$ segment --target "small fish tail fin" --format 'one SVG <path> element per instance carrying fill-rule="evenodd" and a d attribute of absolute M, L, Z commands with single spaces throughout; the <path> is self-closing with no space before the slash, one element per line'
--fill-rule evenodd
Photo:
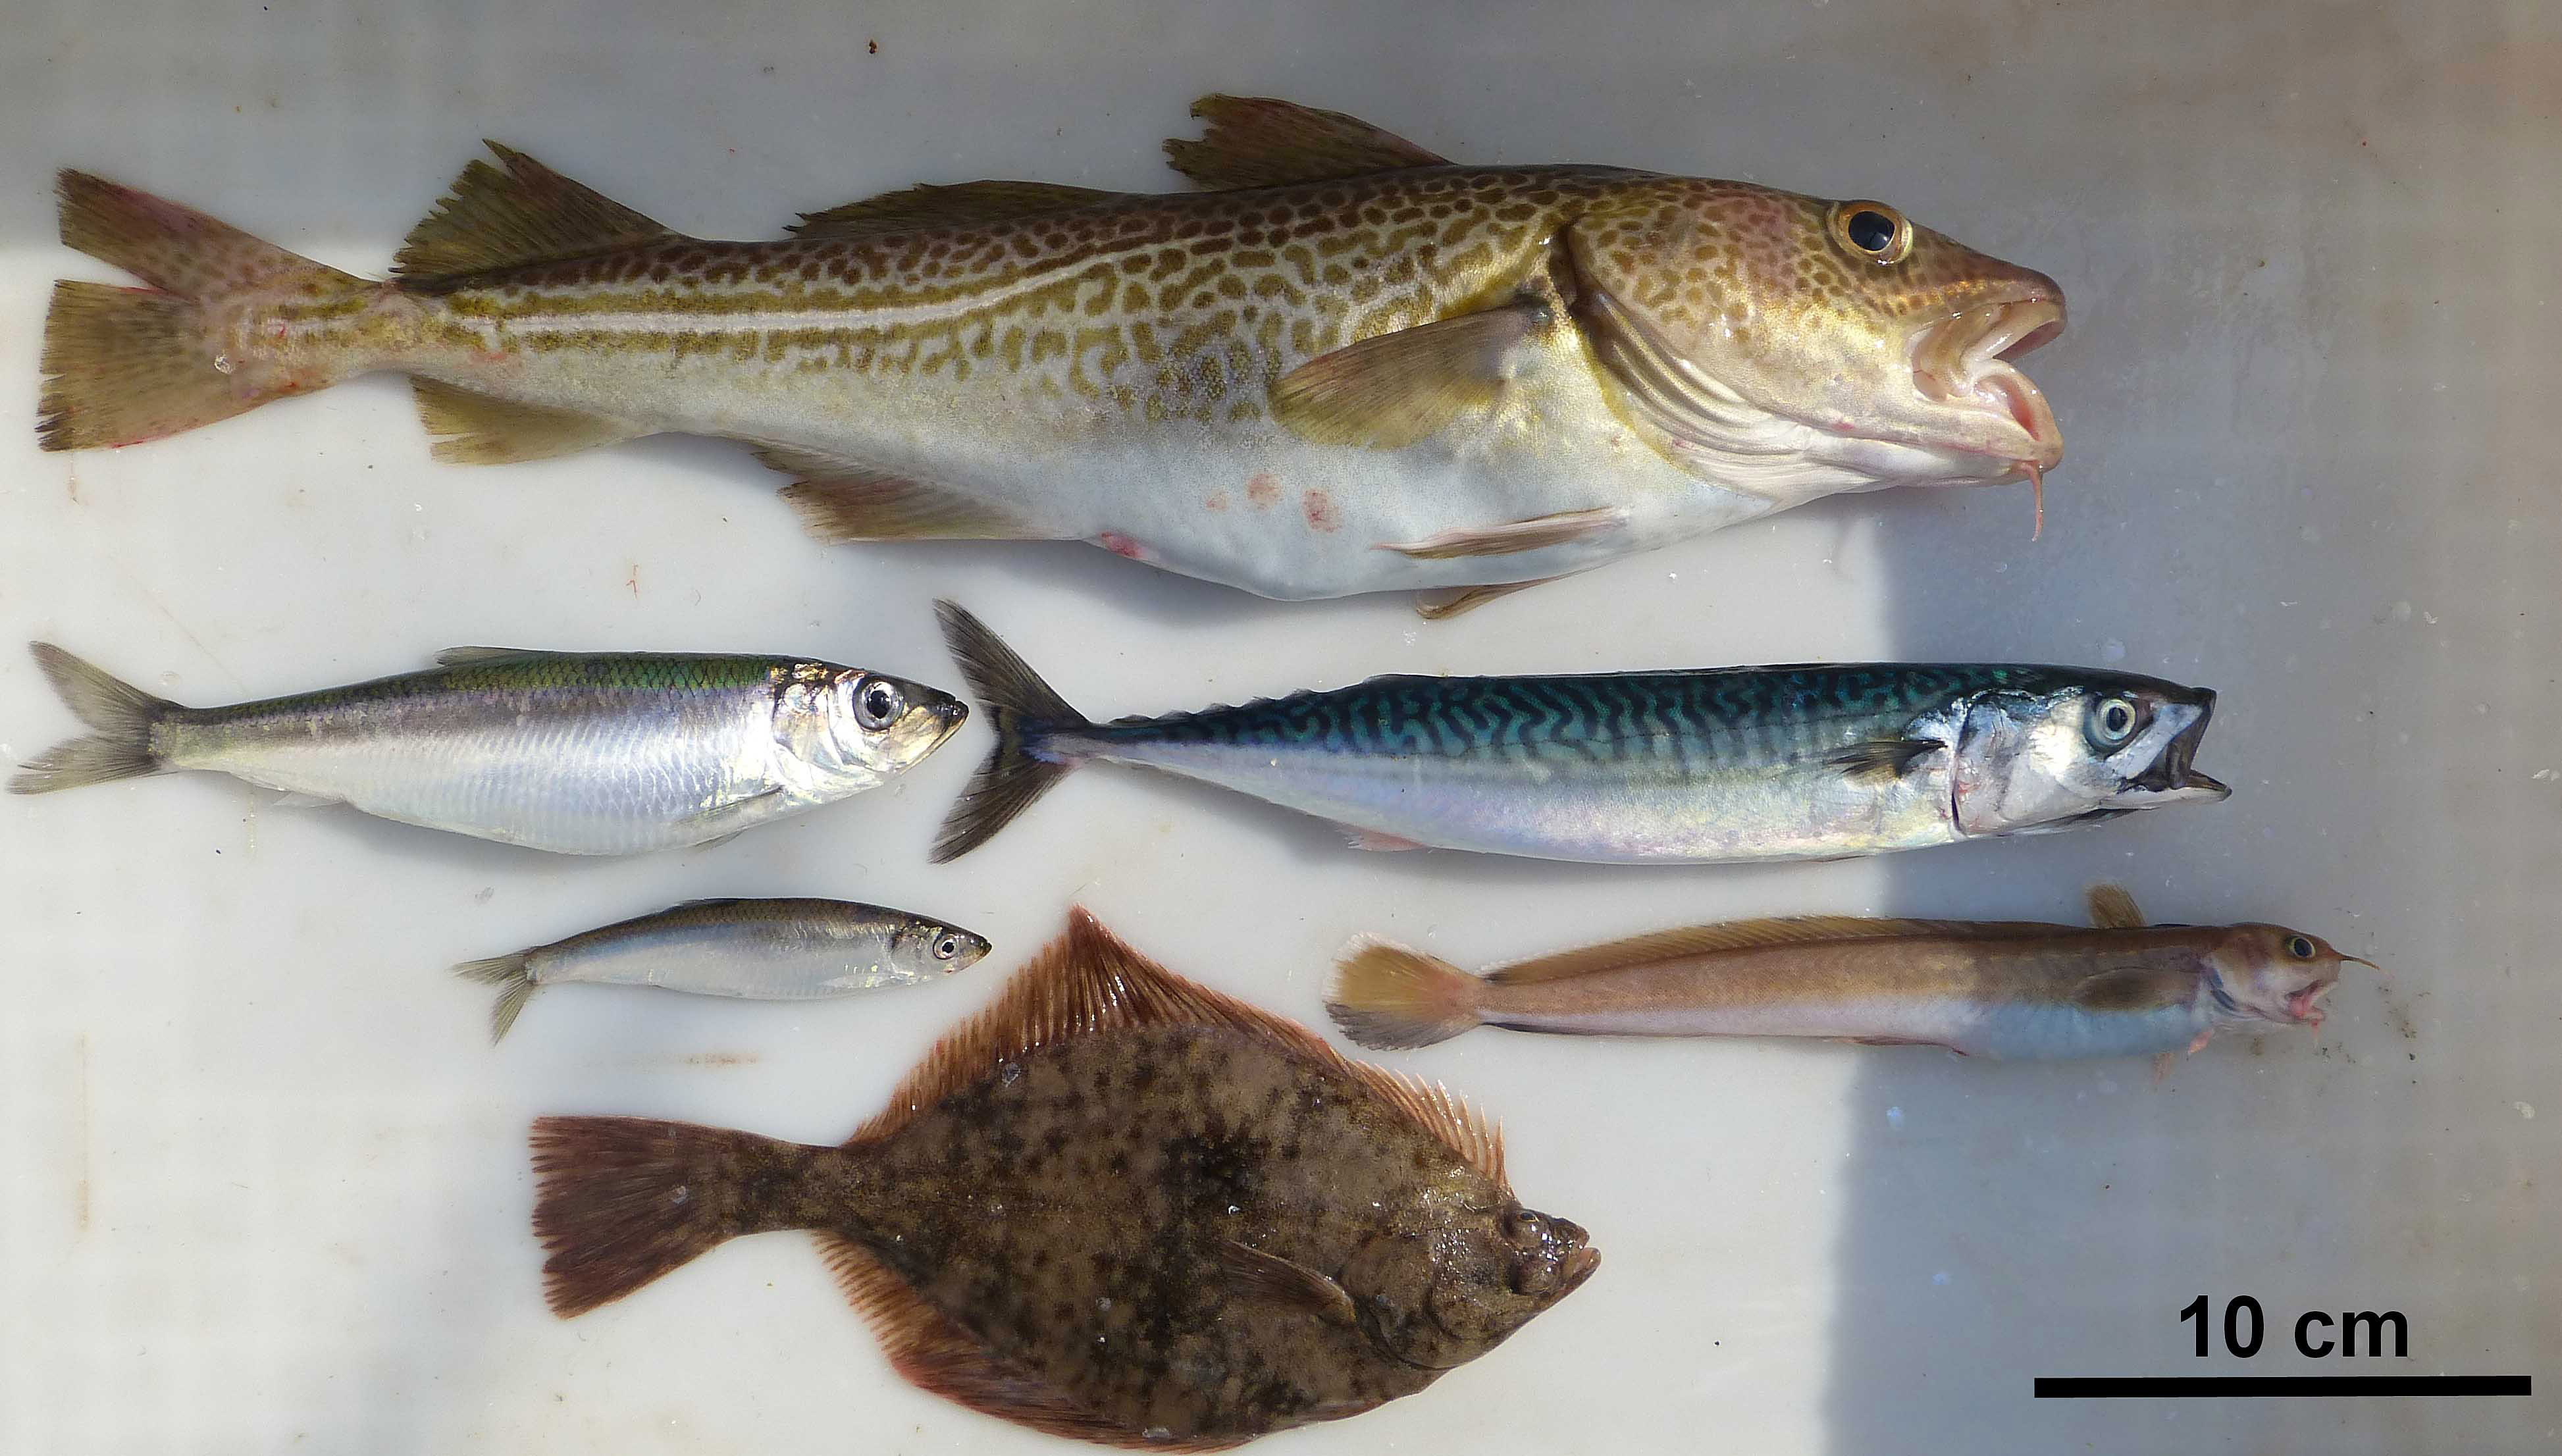
<path fill-rule="evenodd" d="M 1339 960 L 1337 979 L 1325 1004 L 1338 1026 L 1355 1041 L 1369 1047 L 1386 1049 L 1414 1048 L 1437 1043 L 1480 1025 L 1484 982 L 1442 959 L 1387 942 L 1368 938 L 1355 942 Z"/>
<path fill-rule="evenodd" d="M 519 952 L 510 955 L 464 963 L 454 968 L 455 974 L 478 983 L 497 986 L 500 990 L 491 1011 L 491 1040 L 493 1045 L 505 1036 L 537 986 L 531 975 L 528 952 Z"/>
<path fill-rule="evenodd" d="M 947 600 L 936 607 L 946 640 L 998 738 L 994 748 L 946 819 L 930 855 L 938 863 L 954 859 L 985 842 L 1075 767 L 1079 759 L 1059 752 L 1055 739 L 1093 726 L 1049 687 L 1027 663 L 970 612 Z"/>
<path fill-rule="evenodd" d="M 811 1148 L 743 1132 L 641 1118 L 550 1116 L 535 1120 L 530 1138 L 537 1185 L 532 1228 L 549 1254 L 544 1267 L 546 1303 L 563 1319 L 622 1298 L 736 1235 L 798 1226 L 788 1205 L 806 1184 L 814 1160 L 841 1156 L 838 1150 Z"/>
<path fill-rule="evenodd" d="M 59 744 L 23 764 L 8 786 L 11 792 L 28 796 L 162 772 L 168 767 L 152 746 L 153 729 L 176 706 L 124 682 L 53 643 L 31 642 L 30 651 L 67 706 L 93 732 Z"/>
<path fill-rule="evenodd" d="M 187 208 L 83 172 L 65 169 L 56 179 L 64 244 L 133 273 L 150 286 L 134 288 L 80 281 L 58 281 L 47 315 L 39 435 L 43 450 L 64 451 L 135 444 L 210 424 L 273 400 L 334 383 L 339 373 L 304 358 L 292 366 L 228 350 L 213 313 L 231 296 L 254 289 L 313 302 L 369 291 L 376 284 L 297 256 Z"/>

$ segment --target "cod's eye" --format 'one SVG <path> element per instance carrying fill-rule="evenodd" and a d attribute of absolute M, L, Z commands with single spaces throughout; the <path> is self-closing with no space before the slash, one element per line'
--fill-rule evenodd
<path fill-rule="evenodd" d="M 903 694 L 895 685 L 885 679 L 871 678 L 860 684 L 854 696 L 856 721 L 864 728 L 877 731 L 891 726 L 904 713 L 905 705 Z"/>
<path fill-rule="evenodd" d="M 1894 209 L 1882 203 L 1862 200 L 1836 204 L 1832 216 L 1832 228 L 1838 241 L 1849 250 L 1876 263 L 1891 264 L 1902 261 L 1911 251 L 1913 238 L 1910 223 Z"/>
<path fill-rule="evenodd" d="M 2286 948 L 2288 955 L 2297 960 L 2308 961 L 2315 957 L 2315 948 L 2308 938 L 2300 935 L 2293 935 L 2287 941 Z"/>
<path fill-rule="evenodd" d="M 2135 705 L 2126 698 L 2113 696 L 2102 700 L 2093 708 L 2090 720 L 2093 737 L 2101 744 L 2111 747 L 2123 744 L 2132 736 L 2137 720 Z"/>

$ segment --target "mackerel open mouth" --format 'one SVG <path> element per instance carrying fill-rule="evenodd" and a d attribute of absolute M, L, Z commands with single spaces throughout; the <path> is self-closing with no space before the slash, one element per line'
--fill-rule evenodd
<path fill-rule="evenodd" d="M 2065 328 L 2066 308 L 2060 299 L 2040 297 L 1979 304 L 1935 325 L 1922 334 L 1912 356 L 1916 383 L 1924 395 L 1941 403 L 1977 409 L 2009 419 L 2029 438 L 2030 451 L 2018 457 L 2017 468 L 2024 474 L 2052 468 L 2062 459 L 2061 432 L 2042 393 L 2012 362 L 2053 340 Z"/>
<path fill-rule="evenodd" d="M 2192 764 L 2200 741 L 2213 715 L 2214 697 L 2209 693 L 2197 705 L 2197 717 L 2173 736 L 2142 774 L 2126 781 L 2126 787 L 2158 796 L 2175 796 L 2183 800 L 2220 802 L 2232 794 L 2228 786 L 2195 770 Z"/>

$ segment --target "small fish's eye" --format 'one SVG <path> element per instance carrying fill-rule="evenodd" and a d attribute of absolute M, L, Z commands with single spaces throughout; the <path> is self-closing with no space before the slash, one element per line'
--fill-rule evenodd
<path fill-rule="evenodd" d="M 2315 949 L 2309 939 L 2299 934 L 2288 938 L 2286 947 L 2288 955 L 2295 959 L 2309 961 L 2315 957 Z"/>
<path fill-rule="evenodd" d="M 2111 746 L 2124 743 L 2133 733 L 2137 716 L 2134 705 L 2123 697 L 2108 697 L 2097 705 L 2091 719 L 2095 735 L 2103 743 Z"/>
<path fill-rule="evenodd" d="M 936 942 L 932 951 L 938 960 L 949 960 L 958 955 L 960 944 L 957 937 L 947 933 Z"/>
<path fill-rule="evenodd" d="M 883 679 L 872 678 L 860 683 L 854 696 L 856 721 L 865 729 L 880 730 L 890 726 L 904 713 L 905 705 L 903 695 L 896 686 Z"/>
<path fill-rule="evenodd" d="M 1850 250 L 1879 263 L 1890 264 L 1902 261 L 1912 249 L 1912 231 L 1908 222 L 1893 209 L 1871 200 L 1840 203 L 1833 210 L 1832 227 L 1839 241 Z"/>

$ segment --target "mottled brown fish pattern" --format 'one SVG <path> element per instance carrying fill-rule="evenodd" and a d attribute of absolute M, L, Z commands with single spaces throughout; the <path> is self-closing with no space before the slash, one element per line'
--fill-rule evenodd
<path fill-rule="evenodd" d="M 627 1118 L 545 1118 L 536 1124 L 537 1211 L 552 1307 L 569 1316 L 622 1296 L 732 1235 L 811 1228 L 902 1374 L 929 1391 L 1043 1430 L 1121 1446 L 1212 1450 L 1293 1425 L 1348 1416 L 1424 1387 L 1446 1370 L 1486 1352 L 1587 1278 L 1598 1260 L 1577 1225 L 1523 1208 L 1506 1183 L 1498 1135 L 1440 1090 L 1344 1059 L 1306 1030 L 1204 990 L 1148 962 L 1079 911 L 1066 938 L 1023 972 L 995 1006 L 945 1040 L 873 1120 L 842 1148 L 804 1147 L 742 1133 Z"/>

